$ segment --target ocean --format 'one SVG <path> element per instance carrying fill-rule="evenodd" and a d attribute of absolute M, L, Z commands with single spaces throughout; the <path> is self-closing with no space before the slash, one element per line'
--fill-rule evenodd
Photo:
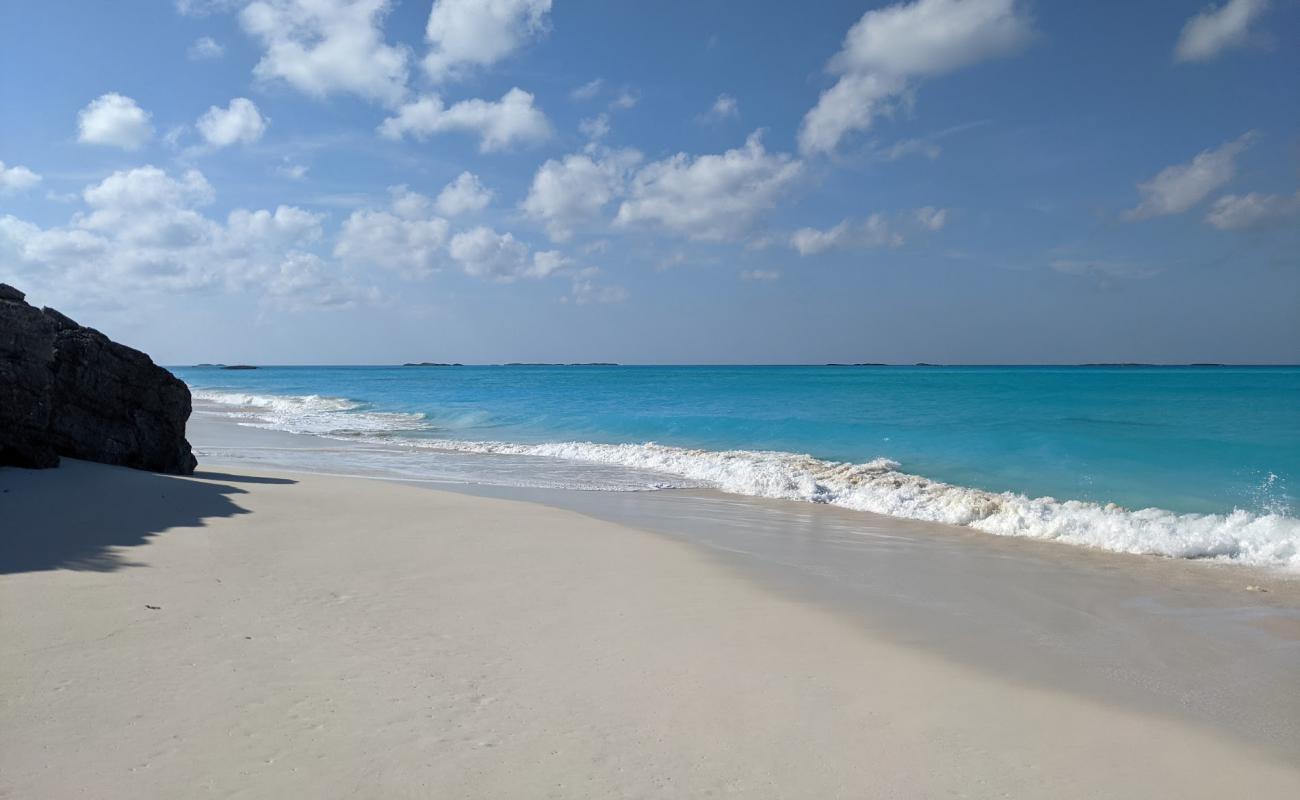
<path fill-rule="evenodd" d="M 418 478 L 457 482 L 617 491 L 710 487 L 742 495 L 810 501 L 900 517 L 968 526 L 991 534 L 1047 539 L 1116 551 L 1300 569 L 1300 523 L 1294 491 L 1300 483 L 1300 367 L 557 366 L 509 366 L 172 368 L 194 391 L 196 413 L 230 417 L 242 424 L 353 443 L 331 455 L 336 472 L 355 465 Z"/>

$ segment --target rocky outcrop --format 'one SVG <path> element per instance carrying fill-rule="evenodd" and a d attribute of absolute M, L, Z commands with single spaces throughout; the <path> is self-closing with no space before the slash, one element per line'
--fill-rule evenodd
<path fill-rule="evenodd" d="M 185 426 L 191 410 L 191 395 L 185 384 L 141 352 L 112 341 L 98 331 L 80 325 L 52 308 L 37 309 L 26 303 L 22 292 L 0 283 L 0 466 L 53 467 L 62 456 L 175 474 L 190 474 L 198 464 L 185 437 Z"/>

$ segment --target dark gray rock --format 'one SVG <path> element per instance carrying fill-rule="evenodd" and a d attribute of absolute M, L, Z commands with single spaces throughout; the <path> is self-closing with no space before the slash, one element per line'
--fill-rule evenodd
<path fill-rule="evenodd" d="M 0 283 L 0 464 L 34 467 L 56 466 L 60 455 L 174 474 L 190 474 L 198 464 L 185 437 L 185 425 L 192 407 L 188 387 L 168 371 L 155 365 L 146 354 L 112 341 L 98 331 L 84 327 L 54 309 L 36 309 L 26 303 L 22 292 Z"/>

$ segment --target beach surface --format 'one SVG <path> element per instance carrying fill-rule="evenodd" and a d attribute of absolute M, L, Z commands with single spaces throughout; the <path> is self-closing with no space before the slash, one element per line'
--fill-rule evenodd
<path fill-rule="evenodd" d="M 1300 767 L 1281 749 L 1258 746 L 1209 725 L 1041 681 L 1021 681 L 884 635 L 832 605 L 773 588 L 711 552 L 667 536 L 540 504 L 434 490 L 387 481 L 239 468 L 214 468 L 183 479 L 67 460 L 57 471 L 0 470 L 0 639 L 0 797 L 697 797 L 1294 797 L 1300 790 Z"/>

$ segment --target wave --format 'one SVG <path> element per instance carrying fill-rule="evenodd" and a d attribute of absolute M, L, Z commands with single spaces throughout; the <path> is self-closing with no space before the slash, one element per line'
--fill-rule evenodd
<path fill-rule="evenodd" d="M 337 436 L 352 436 L 409 430 L 432 430 L 422 414 L 372 411 L 363 404 L 346 399 L 314 395 L 284 396 L 208 390 L 190 388 L 193 400 L 222 406 L 220 413 L 238 419 L 245 425 L 295 433 Z"/>
<path fill-rule="evenodd" d="M 899 471 L 899 463 L 883 458 L 863 463 L 834 462 L 780 451 L 712 451 L 667 446 L 651 443 L 614 445 L 577 442 L 526 444 L 440 440 L 407 444 L 463 452 L 541 456 L 621 466 L 676 475 L 733 493 L 768 498 L 811 501 L 890 516 L 965 526 L 994 535 L 1050 540 L 1124 553 L 1186 558 L 1208 558 L 1262 566 L 1279 566 L 1300 570 L 1300 519 L 1276 514 L 1257 515 L 1240 509 L 1228 514 L 1181 514 L 1157 508 L 1132 510 L 1116 505 L 993 492 L 952 485 Z"/>
<path fill-rule="evenodd" d="M 767 498 L 808 501 L 903 518 L 964 526 L 994 535 L 1049 540 L 1123 553 L 1222 561 L 1300 571 L 1300 519 L 1277 513 L 1254 514 L 1240 509 L 1226 514 L 1179 513 L 1156 508 L 1132 510 L 1116 505 L 994 492 L 944 483 L 901 471 L 898 463 L 882 457 L 863 463 L 833 462 L 790 452 L 737 450 L 723 451 L 683 448 L 652 443 L 608 444 L 585 442 L 522 443 L 426 438 L 438 430 L 422 415 L 372 411 L 350 400 L 317 396 L 272 396 L 193 390 L 194 399 L 221 404 L 248 424 L 299 433 L 347 437 L 361 435 L 366 442 L 454 453 L 537 457 L 637 470 L 677 478 L 657 484 L 663 488 L 708 486 L 731 493 Z M 398 431 L 420 431 L 424 437 L 393 437 Z"/>

